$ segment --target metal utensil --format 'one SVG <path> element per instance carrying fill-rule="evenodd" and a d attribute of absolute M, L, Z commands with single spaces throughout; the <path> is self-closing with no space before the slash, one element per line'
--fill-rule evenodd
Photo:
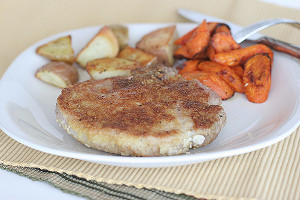
<path fill-rule="evenodd" d="M 256 39 L 249 39 L 249 37 L 258 32 L 266 28 L 279 24 L 285 23 L 293 26 L 300 29 L 300 23 L 289 19 L 272 19 L 259 22 L 242 29 L 239 27 L 229 22 L 210 16 L 201 14 L 190 10 L 184 9 L 178 9 L 178 13 L 182 16 L 194 22 L 201 23 L 204 19 L 212 21 L 215 21 L 228 24 L 232 29 L 233 37 L 237 43 L 241 43 L 246 40 L 257 43 L 262 43 L 267 45 L 276 50 L 290 55 L 300 59 L 300 47 L 272 38 L 266 36 L 260 37 Z"/>

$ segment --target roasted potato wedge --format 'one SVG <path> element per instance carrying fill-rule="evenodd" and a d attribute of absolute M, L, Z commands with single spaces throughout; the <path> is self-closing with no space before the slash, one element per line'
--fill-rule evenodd
<path fill-rule="evenodd" d="M 261 44 L 258 44 L 247 47 L 238 49 L 237 49 L 225 52 L 217 53 L 212 56 L 211 60 L 218 63 L 231 67 L 241 65 L 250 57 L 251 57 L 256 54 L 264 53 L 268 53 L 268 55 L 271 59 L 272 61 L 273 57 L 273 53 L 271 49 L 265 45 Z"/>
<path fill-rule="evenodd" d="M 128 46 L 129 39 L 128 32 L 128 27 L 123 25 L 109 25 L 108 27 L 110 28 L 116 37 L 118 41 L 120 50 L 121 50 Z"/>
<path fill-rule="evenodd" d="M 49 42 L 41 46 L 36 49 L 36 53 L 49 59 L 53 61 L 61 61 L 71 63 L 73 63 L 74 59 L 74 53 L 71 42 L 71 37 L 69 34 L 68 36 L 64 36 L 57 39 Z"/>
<path fill-rule="evenodd" d="M 132 60 L 139 62 L 142 66 L 147 66 L 155 64 L 158 62 L 157 57 L 151 54 L 145 52 L 141 50 L 128 46 L 122 50 L 118 55 L 117 57 L 120 58 Z"/>
<path fill-rule="evenodd" d="M 76 61 L 81 67 L 85 68 L 86 65 L 89 61 L 101 58 L 107 58 L 116 57 L 119 51 L 119 45 L 118 41 L 116 37 L 110 28 L 106 26 L 104 26 L 88 43 L 79 53 L 76 57 Z"/>
<path fill-rule="evenodd" d="M 176 27 L 175 25 L 163 28 L 154 31 L 147 34 L 143 37 L 141 39 L 137 44 L 136 47 L 141 50 L 151 54 L 157 57 L 158 58 L 158 62 L 167 66 L 171 66 L 175 63 L 174 62 L 173 54 L 177 47 L 174 43 L 178 36 L 177 32 Z"/>
<path fill-rule="evenodd" d="M 271 58 L 267 55 L 269 54 L 257 54 L 247 59 L 244 66 L 244 70 L 243 81 L 245 85 L 245 93 L 247 98 L 250 102 L 257 103 L 262 103 L 266 101 L 267 100 L 271 85 L 271 73 L 272 63 Z"/>
<path fill-rule="evenodd" d="M 86 69 L 92 79 L 97 80 L 112 77 L 130 75 L 131 70 L 135 69 L 139 67 L 143 67 L 137 61 L 129 60 L 121 58 L 104 58 L 100 59 L 96 59 L 88 62 L 86 66 Z"/>
<path fill-rule="evenodd" d="M 57 62 L 53 61 L 39 68 L 35 74 L 36 77 L 41 80 L 52 85 L 56 86 L 60 88 L 64 88 L 77 82 L 79 78 L 78 72 L 76 68 L 72 65 L 64 62 Z"/>

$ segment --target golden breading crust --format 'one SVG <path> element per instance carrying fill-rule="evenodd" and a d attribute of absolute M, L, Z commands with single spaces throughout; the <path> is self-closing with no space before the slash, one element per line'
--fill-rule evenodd
<path fill-rule="evenodd" d="M 165 72 L 169 70 L 162 67 L 154 68 L 146 68 L 138 69 L 132 72 L 133 76 L 127 77 L 117 77 L 94 81 L 88 81 L 76 84 L 63 90 L 57 101 L 57 117 L 58 121 L 64 129 L 78 140 L 86 145 L 100 150 L 123 155 L 142 156 L 160 156 L 181 154 L 186 152 L 190 148 L 195 148 L 209 144 L 215 139 L 225 124 L 226 120 L 226 115 L 222 107 L 220 98 L 212 91 L 195 80 L 191 81 L 187 81 L 178 76 L 168 76 Z"/>

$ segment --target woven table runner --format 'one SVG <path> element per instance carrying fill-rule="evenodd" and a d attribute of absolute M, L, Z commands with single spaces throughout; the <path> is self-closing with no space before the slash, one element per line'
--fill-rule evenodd
<path fill-rule="evenodd" d="M 45 181 L 64 191 L 92 199 L 233 199 L 300 199 L 300 127 L 288 137 L 282 141 L 266 148 L 245 154 L 187 166 L 159 168 L 132 168 L 108 166 L 85 161 L 47 154 L 28 147 L 15 141 L 0 130 L 0 168 L 5 169 L 30 178 L 34 180 Z M 40 40 L 54 34 L 72 29 L 105 24 L 136 23 L 165 23 L 189 22 L 175 13 L 178 8 L 187 8 L 230 21 L 239 25 L 245 26 L 260 20 L 271 18 L 288 18 L 300 21 L 300 11 L 255 1 L 239 0 L 212 0 L 208 1 L 196 0 L 120 0 L 108 1 L 98 0 L 81 1 L 77 0 L 53 1 L 39 0 L 41 1 L 27 0 L 21 1 L 13 0 L 11 1 L 1 1 L 0 10 L 0 76 L 2 76 L 16 56 L 28 47 Z M 295 44 L 300 45 L 299 32 L 286 25 L 279 25 L 264 31 L 264 33 L 276 38 Z"/>

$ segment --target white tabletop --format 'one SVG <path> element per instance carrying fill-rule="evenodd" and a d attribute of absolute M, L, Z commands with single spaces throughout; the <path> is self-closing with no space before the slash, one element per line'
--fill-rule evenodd
<path fill-rule="evenodd" d="M 63 192 L 55 187 L 48 183 L 39 181 L 35 181 L 5 170 L 0 169 L 0 189 L 1 197 L 0 199 L 7 200 L 54 200 L 52 199 L 59 200 L 84 200 L 84 198 L 67 193 Z"/>
<path fill-rule="evenodd" d="M 48 200 L 81 200 L 86 199 L 78 196 L 63 192 L 50 184 L 45 182 L 38 181 L 34 181 L 30 179 L 17 175 L 17 174 L 0 169 L 0 187 L 1 199 L 10 200 L 41 200 L 39 199 Z M 260 0 L 269 3 L 276 4 L 280 6 L 290 7 L 291 8 L 300 9 L 300 1 L 292 0 Z"/>

